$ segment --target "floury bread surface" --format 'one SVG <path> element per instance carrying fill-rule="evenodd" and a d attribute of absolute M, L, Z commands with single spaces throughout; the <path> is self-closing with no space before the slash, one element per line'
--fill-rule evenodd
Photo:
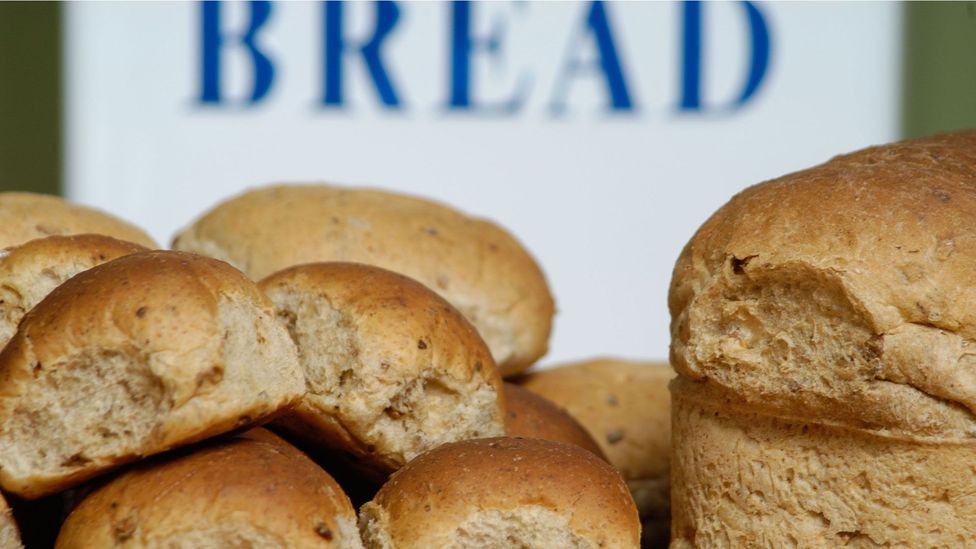
<path fill-rule="evenodd" d="M 398 272 L 415 279 L 443 296 L 475 326 L 488 345 L 503 375 L 510 375 L 525 369 L 546 352 L 555 306 L 542 270 L 528 252 L 511 234 L 490 221 L 474 218 L 435 202 L 391 192 L 324 185 L 279 185 L 252 190 L 219 204 L 174 239 L 173 248 L 204 254 L 230 262 L 257 281 L 285 268 L 304 263 L 332 261 L 365 263 Z"/>
<path fill-rule="evenodd" d="M 973 473 L 976 469 L 976 287 L 972 282 L 976 245 L 976 132 L 970 131 L 896 143 L 840 156 L 824 164 L 746 189 L 713 215 L 686 246 L 676 264 L 669 299 L 672 318 L 672 363 L 681 377 L 673 385 L 673 532 L 675 546 L 815 547 L 858 546 L 959 547 L 976 540 Z"/>
<path fill-rule="evenodd" d="M 18 324 L 25 314 L 60 284 L 80 272 L 121 256 L 147 250 L 143 246 L 101 235 L 85 234 L 66 236 L 51 236 L 30 241 L 18 246 L 0 250 L 0 349 L 2 349 L 16 331 Z"/>
<path fill-rule="evenodd" d="M 673 432 L 676 442 L 672 459 L 672 548 L 736 548 L 933 547 L 952 548 L 970 547 L 976 539 L 976 450 L 969 442 L 904 440 L 865 431 L 756 414 L 743 407 L 729 405 L 735 395 L 714 391 L 709 382 L 695 382 L 682 378 L 673 385 Z"/>
<path fill-rule="evenodd" d="M 4 489 L 33 499 L 74 485 L 116 465 L 256 422 L 296 400 L 304 392 L 304 381 L 294 345 L 283 327 L 276 322 L 272 305 L 251 281 L 224 262 L 187 253 L 154 251 L 131 254 L 82 272 L 54 290 L 23 318 L 17 332 L 0 355 L 0 482 Z"/>
<path fill-rule="evenodd" d="M 356 463 L 384 477 L 424 451 L 444 443 L 503 434 L 505 409 L 501 381 L 489 350 L 472 325 L 445 300 L 421 284 L 402 275 L 367 265 L 344 263 L 317 263 L 288 268 L 260 282 L 260 287 L 274 303 L 279 319 L 295 341 L 307 381 L 307 393 L 293 410 L 276 423 L 313 446 L 324 446 L 353 458 Z"/>
<path fill-rule="evenodd" d="M 105 212 L 70 202 L 54 196 L 22 192 L 0 192 L 0 249 L 18 245 L 28 241 L 53 235 L 94 234 L 101 234 L 136 243 L 151 249 L 157 248 L 157 244 L 142 230 Z"/>

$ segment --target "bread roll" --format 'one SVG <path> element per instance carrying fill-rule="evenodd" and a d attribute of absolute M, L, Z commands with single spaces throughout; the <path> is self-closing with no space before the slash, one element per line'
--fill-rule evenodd
<path fill-rule="evenodd" d="M 300 452 L 267 431 L 255 430 L 233 437 L 220 439 L 139 464 L 89 495 L 68 517 L 57 540 L 57 549 L 80 549 L 154 547 L 197 549 L 240 547 L 312 548 L 327 547 L 355 549 L 362 547 L 356 527 L 356 515 L 348 499 L 331 477 Z"/>
<path fill-rule="evenodd" d="M 4 498 L 0 494 L 0 548 L 5 549 L 18 549 L 23 547 L 20 537 L 17 525 L 14 520 L 12 513 Z"/>
<path fill-rule="evenodd" d="M 669 299 L 672 318 L 672 361 L 682 378 L 675 386 L 675 429 L 674 534 L 694 545 L 833 546 L 849 544 L 895 546 L 961 546 L 976 538 L 973 517 L 976 476 L 959 473 L 976 468 L 976 356 L 968 350 L 976 337 L 976 286 L 969 283 L 976 253 L 976 132 L 968 131 L 874 147 L 836 158 L 824 164 L 746 189 L 719 210 L 695 233 L 676 263 Z"/>
<path fill-rule="evenodd" d="M 95 234 L 102 234 L 126 241 L 136 243 L 151 249 L 158 248 L 157 244 L 142 230 L 126 222 L 101 211 L 69 202 L 54 196 L 22 192 L 0 192 L 0 244 L 0 250 L 32 240 L 52 235 Z"/>
<path fill-rule="evenodd" d="M 506 382 L 504 386 L 504 392 L 506 408 L 506 435 L 510 437 L 538 438 L 573 444 L 590 451 L 602 459 L 606 459 L 600 447 L 586 429 L 567 412 L 547 399 L 517 385 Z"/>
<path fill-rule="evenodd" d="M 494 438 L 465 441 L 442 446 L 422 455 L 397 472 L 372 501 L 361 508 L 359 523 L 366 547 L 372 549 L 425 549 L 435 547 L 475 548 L 638 548 L 640 527 L 636 509 L 625 484 L 613 468 L 593 454 L 574 445 L 538 439 Z"/>
<path fill-rule="evenodd" d="M 75 274 L 121 256 L 147 250 L 143 246 L 100 235 L 85 234 L 68 236 L 52 236 L 34 240 L 0 251 L 0 350 L 15 333 L 21 317 L 56 287 Z"/>
<path fill-rule="evenodd" d="M 272 305 L 246 277 L 223 262 L 186 253 L 157 251 L 131 254 L 83 272 L 58 287 L 24 317 L 17 332 L 0 355 L 0 482 L 4 489 L 32 499 L 71 486 L 118 464 L 252 423 L 266 417 L 297 399 L 303 392 L 304 382 L 294 346 L 284 329 L 275 320 Z"/>
<path fill-rule="evenodd" d="M 260 287 L 274 303 L 279 317 L 295 341 L 307 381 L 307 394 L 291 413 L 277 423 L 308 441 L 317 441 L 354 456 L 356 461 L 386 475 L 427 449 L 450 441 L 503 434 L 504 410 L 501 381 L 489 351 L 473 327 L 450 304 L 419 283 L 401 275 L 366 265 L 342 263 L 317 263 L 288 268 L 260 282 Z"/>
<path fill-rule="evenodd" d="M 531 372 L 518 380 L 519 384 L 563 407 L 592 434 L 609 460 L 619 471 L 628 484 L 641 515 L 647 535 L 666 536 L 669 513 L 670 400 L 667 386 L 674 373 L 668 364 L 602 358 L 568 364 Z"/>
<path fill-rule="evenodd" d="M 201 253 L 226 260 L 257 280 L 290 266 L 319 261 L 339 261 L 371 264 L 398 272 L 415 279 L 443 296 L 474 324 L 490 348 L 504 376 L 524 370 L 546 352 L 555 307 L 541 269 L 521 244 L 502 228 L 488 221 L 472 218 L 440 204 L 400 194 L 323 185 L 282 185 L 252 190 L 218 205 L 174 239 L 173 248 Z"/>

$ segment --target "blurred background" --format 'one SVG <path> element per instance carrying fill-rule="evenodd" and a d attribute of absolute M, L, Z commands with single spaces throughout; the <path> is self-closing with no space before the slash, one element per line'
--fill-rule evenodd
<path fill-rule="evenodd" d="M 833 155 L 876 143 L 976 125 L 976 2 L 943 3 L 455 2 L 400 2 L 0 3 L 0 189 L 56 193 L 112 212 L 148 229 L 161 242 L 220 200 L 252 186 L 275 182 L 328 182 L 379 187 L 427 196 L 505 225 L 534 253 L 548 275 L 559 309 L 548 362 L 599 355 L 649 359 L 666 358 L 668 340 L 666 295 L 671 269 L 680 249 L 706 217 L 744 186 L 825 161 Z"/>

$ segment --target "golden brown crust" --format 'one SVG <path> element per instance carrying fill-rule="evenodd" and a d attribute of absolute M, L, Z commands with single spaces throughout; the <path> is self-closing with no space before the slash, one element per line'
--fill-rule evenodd
<path fill-rule="evenodd" d="M 906 441 L 866 431 L 769 416 L 741 407 L 731 407 L 712 390 L 710 381 L 695 382 L 680 376 L 672 385 L 674 409 L 673 500 L 673 547 L 959 547 L 965 546 L 976 538 L 976 503 L 971 496 L 976 490 L 976 477 L 968 473 L 976 468 L 976 446 L 971 442 L 954 443 Z"/>
<path fill-rule="evenodd" d="M 445 300 L 418 282 L 396 273 L 368 265 L 344 263 L 318 263 L 291 267 L 260 282 L 260 288 L 271 298 L 297 344 L 309 388 L 303 401 L 277 423 L 305 440 L 312 439 L 356 456 L 363 463 L 386 475 L 419 453 L 434 446 L 461 438 L 499 435 L 503 432 L 504 405 L 500 377 L 487 347 L 471 324 Z"/>
<path fill-rule="evenodd" d="M 680 374 L 725 386 L 757 411 L 848 426 L 911 439 L 967 439 L 976 434 L 976 357 L 968 349 L 976 336 L 976 287 L 969 282 L 976 257 L 976 131 L 967 131 L 879 146 L 835 158 L 825 164 L 745 189 L 715 213 L 687 244 L 675 266 L 669 298 L 672 321 L 672 362 Z"/>
<path fill-rule="evenodd" d="M 82 272 L 57 288 L 23 318 L 17 333 L 0 355 L 0 482 L 6 489 L 31 498 L 69 487 L 114 465 L 255 422 L 291 403 L 303 392 L 303 380 L 294 347 L 284 330 L 275 322 L 272 304 L 245 276 L 223 262 L 186 253 L 156 251 L 131 254 Z"/>
<path fill-rule="evenodd" d="M 354 525 L 355 513 L 348 499 L 332 478 L 297 449 L 264 430 L 258 429 L 237 436 L 211 441 L 188 452 L 180 452 L 143 463 L 129 470 L 88 496 L 69 516 L 55 546 L 62 549 L 108 547 L 189 546 L 186 541 L 197 539 L 212 547 L 227 546 L 233 541 L 249 541 L 257 546 L 304 547 L 361 547 Z M 257 540 L 246 537 L 253 530 Z M 240 527 L 239 539 L 232 531 Z"/>
<path fill-rule="evenodd" d="M 0 249 L 18 245 L 28 241 L 53 235 L 92 234 L 102 234 L 123 240 L 136 243 L 151 249 L 159 248 L 157 244 L 141 229 L 101 211 L 69 202 L 54 196 L 21 192 L 0 192 L 0 219 L 4 220 L 0 226 Z"/>
<path fill-rule="evenodd" d="M 586 429 L 567 412 L 547 399 L 517 385 L 507 382 L 503 385 L 507 411 L 506 416 L 506 435 L 510 437 L 537 438 L 573 444 L 585 449 L 606 460 L 606 457 L 600 447 Z"/>
<path fill-rule="evenodd" d="M 106 236 L 93 234 L 53 236 L 32 240 L 20 245 L 0 251 L 0 350 L 15 333 L 21 318 L 51 291 L 70 277 L 78 273 L 115 258 L 146 250 L 143 246 Z"/>
<path fill-rule="evenodd" d="M 546 398 L 564 408 L 590 432 L 610 461 L 628 481 L 635 480 L 667 478 L 670 441 L 670 401 L 668 383 L 675 373 L 666 363 L 644 362 L 605 358 L 597 358 L 530 372 L 517 380 L 519 385 Z"/>
<path fill-rule="evenodd" d="M 173 240 L 173 246 L 227 260 L 256 280 L 293 265 L 321 261 L 339 261 L 371 264 L 405 274 L 441 294 L 478 328 L 494 355 L 504 375 L 518 373 L 546 353 L 554 306 L 544 275 L 529 253 L 507 232 L 489 221 L 471 218 L 438 203 L 394 193 L 319 185 L 278 185 L 253 190 L 218 205 Z"/>
<path fill-rule="evenodd" d="M 622 479 L 605 461 L 574 445 L 538 439 L 495 438 L 464 441 L 442 446 L 417 458 L 398 471 L 363 510 L 370 508 L 372 515 L 389 517 L 382 526 L 396 548 L 450 546 L 460 527 L 479 513 L 495 511 L 518 511 L 525 508 L 541 507 L 569 518 L 568 525 L 573 533 L 593 547 L 638 547 L 640 528 L 636 508 Z"/>

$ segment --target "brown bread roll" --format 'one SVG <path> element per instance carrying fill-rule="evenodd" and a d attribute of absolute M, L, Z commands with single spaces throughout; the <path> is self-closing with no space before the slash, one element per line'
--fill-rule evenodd
<path fill-rule="evenodd" d="M 142 230 L 111 215 L 89 207 L 71 203 L 55 196 L 22 192 L 0 192 L 0 244 L 0 250 L 35 239 L 53 235 L 92 234 L 102 234 L 126 241 L 136 243 L 151 249 L 158 248 L 157 244 Z"/>
<path fill-rule="evenodd" d="M 328 548 L 357 549 L 362 547 L 356 527 L 356 515 L 348 499 L 333 479 L 298 450 L 266 431 L 258 429 L 236 436 L 217 439 L 139 464 L 88 495 L 66 520 L 56 543 L 57 549 L 79 549 L 155 547 L 198 549 L 214 549 L 232 547 Z"/>
<path fill-rule="evenodd" d="M 488 345 L 503 375 L 510 375 L 525 369 L 546 352 L 555 307 L 542 270 L 519 242 L 497 224 L 467 216 L 442 204 L 396 193 L 325 185 L 281 185 L 255 189 L 219 204 L 174 239 L 173 248 L 200 253 L 228 261 L 256 280 L 296 264 L 327 261 L 357 262 L 374 265 L 407 275 L 442 295 L 475 326 Z"/>
<path fill-rule="evenodd" d="M 0 355 L 0 483 L 5 489 L 30 499 L 64 489 L 116 465 L 252 423 L 270 415 L 297 399 L 304 391 L 304 381 L 293 343 L 274 317 L 273 305 L 246 277 L 223 262 L 186 253 L 157 251 L 131 254 L 82 272 L 55 289 L 23 318 L 17 332 Z"/>
<path fill-rule="evenodd" d="M 616 467 L 627 482 L 644 522 L 645 544 L 657 545 L 666 538 L 670 520 L 669 469 L 671 432 L 669 382 L 675 374 L 668 364 L 598 358 L 531 372 L 517 380 L 522 387 L 539 394 L 564 408 L 592 434 L 612 465 Z"/>
<path fill-rule="evenodd" d="M 677 260 L 670 290 L 672 361 L 681 378 L 674 385 L 673 533 L 679 546 L 965 546 L 976 538 L 976 476 L 960 473 L 976 470 L 976 356 L 968 350 L 976 338 L 976 287 L 970 282 L 976 249 L 976 132 L 966 131 L 874 147 L 836 158 L 824 164 L 751 187 L 732 198 L 699 229 Z"/>
<path fill-rule="evenodd" d="M 489 350 L 473 327 L 449 303 L 421 284 L 401 275 L 372 266 L 343 263 L 319 263 L 291 267 L 260 282 L 260 287 L 276 306 L 278 316 L 296 343 L 307 381 L 307 394 L 291 413 L 275 422 L 307 442 L 331 447 L 384 477 L 420 453 L 441 444 L 462 439 L 501 435 L 504 431 L 504 403 L 499 376 Z"/>
<path fill-rule="evenodd" d="M 79 272 L 124 255 L 146 250 L 144 246 L 101 235 L 85 234 L 66 236 L 53 236 L 32 240 L 20 245 L 0 250 L 0 350 L 4 347 L 15 332 L 22 317 L 56 287 Z"/>
<path fill-rule="evenodd" d="M 600 447 L 582 425 L 563 409 L 541 396 L 512 383 L 504 382 L 504 390 L 506 409 L 506 435 L 510 437 L 537 438 L 573 444 L 590 451 L 602 459 L 606 459 Z"/>
<path fill-rule="evenodd" d="M 530 549 L 569 548 L 636 548 L 639 544 L 640 525 L 636 509 L 624 482 L 611 466 L 591 453 L 573 445 L 539 439 L 495 438 L 463 441 L 442 446 L 420 456 L 395 473 L 372 501 L 361 508 L 359 523 L 365 546 L 371 549 L 485 548 L 522 547 Z"/>

